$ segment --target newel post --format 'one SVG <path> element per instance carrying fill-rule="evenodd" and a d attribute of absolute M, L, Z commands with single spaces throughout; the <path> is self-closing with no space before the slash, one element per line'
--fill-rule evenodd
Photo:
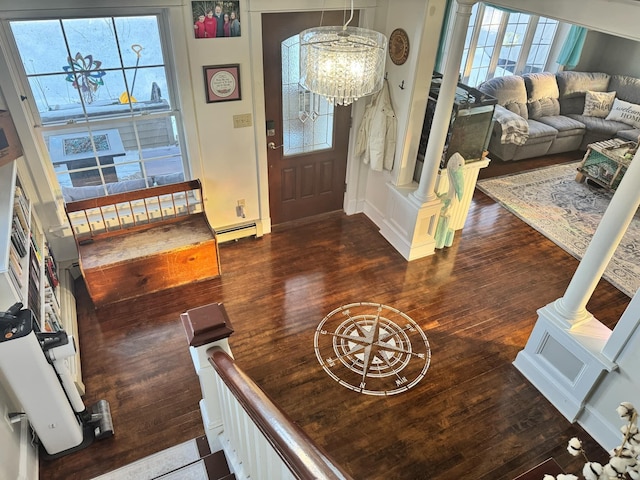
<path fill-rule="evenodd" d="M 215 303 L 191 309 L 181 315 L 181 320 L 186 334 L 193 363 L 199 379 L 203 398 L 199 403 L 205 431 L 211 452 L 220 450 L 219 436 L 223 429 L 223 420 L 219 405 L 215 371 L 208 360 L 207 350 L 215 346 L 222 348 L 226 353 L 233 357 L 228 342 L 228 337 L 234 332 L 223 304 Z"/>

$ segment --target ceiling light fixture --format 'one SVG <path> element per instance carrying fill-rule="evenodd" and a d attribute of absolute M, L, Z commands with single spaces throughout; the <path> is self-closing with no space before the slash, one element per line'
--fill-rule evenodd
<path fill-rule="evenodd" d="M 305 30 L 300 33 L 300 85 L 307 90 L 325 97 L 335 105 L 348 105 L 359 98 L 376 93 L 383 87 L 387 39 L 382 33 L 362 28 L 348 26 L 353 17 L 353 0 L 351 0 L 351 16 L 343 27 L 335 26 L 318 27 Z"/>

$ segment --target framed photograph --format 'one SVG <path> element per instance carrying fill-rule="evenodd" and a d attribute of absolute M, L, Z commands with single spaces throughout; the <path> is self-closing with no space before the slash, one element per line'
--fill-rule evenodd
<path fill-rule="evenodd" d="M 209 39 L 214 38 L 237 37 L 241 36 L 239 0 L 230 1 L 228 0 L 214 0 L 212 1 L 192 1 L 192 13 L 194 29 L 194 35 L 196 39 Z"/>
<path fill-rule="evenodd" d="M 239 69 L 239 64 L 229 64 L 231 65 L 203 66 L 205 85 L 207 103 L 211 103 L 227 101 L 241 100 L 240 76 Z"/>

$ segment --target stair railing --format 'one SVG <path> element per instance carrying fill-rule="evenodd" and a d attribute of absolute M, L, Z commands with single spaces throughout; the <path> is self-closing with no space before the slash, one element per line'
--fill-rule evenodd
<path fill-rule="evenodd" d="M 211 304 L 188 311 L 180 316 L 187 335 L 193 361 L 200 380 L 203 396 L 200 405 L 205 431 L 211 451 L 223 450 L 236 479 L 277 480 L 295 479 L 308 480 L 314 479 L 331 480 L 336 479 L 352 480 L 351 476 L 338 465 L 298 426 L 284 413 L 254 381 L 235 364 L 227 340 L 233 330 L 222 304 Z"/>

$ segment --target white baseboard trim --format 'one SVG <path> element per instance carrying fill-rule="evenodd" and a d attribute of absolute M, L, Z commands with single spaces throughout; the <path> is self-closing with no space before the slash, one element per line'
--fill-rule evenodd
<path fill-rule="evenodd" d="M 362 207 L 362 212 L 379 228 L 381 228 L 384 222 L 384 214 L 378 209 L 374 206 L 368 202 L 364 201 Z"/>
<path fill-rule="evenodd" d="M 578 423 L 588 432 L 590 436 L 600 444 L 607 451 L 619 446 L 622 441 L 622 435 L 620 429 L 625 423 L 622 419 L 619 425 L 613 425 L 606 420 L 598 411 L 594 409 L 587 403 L 584 408 L 578 419 Z"/>

